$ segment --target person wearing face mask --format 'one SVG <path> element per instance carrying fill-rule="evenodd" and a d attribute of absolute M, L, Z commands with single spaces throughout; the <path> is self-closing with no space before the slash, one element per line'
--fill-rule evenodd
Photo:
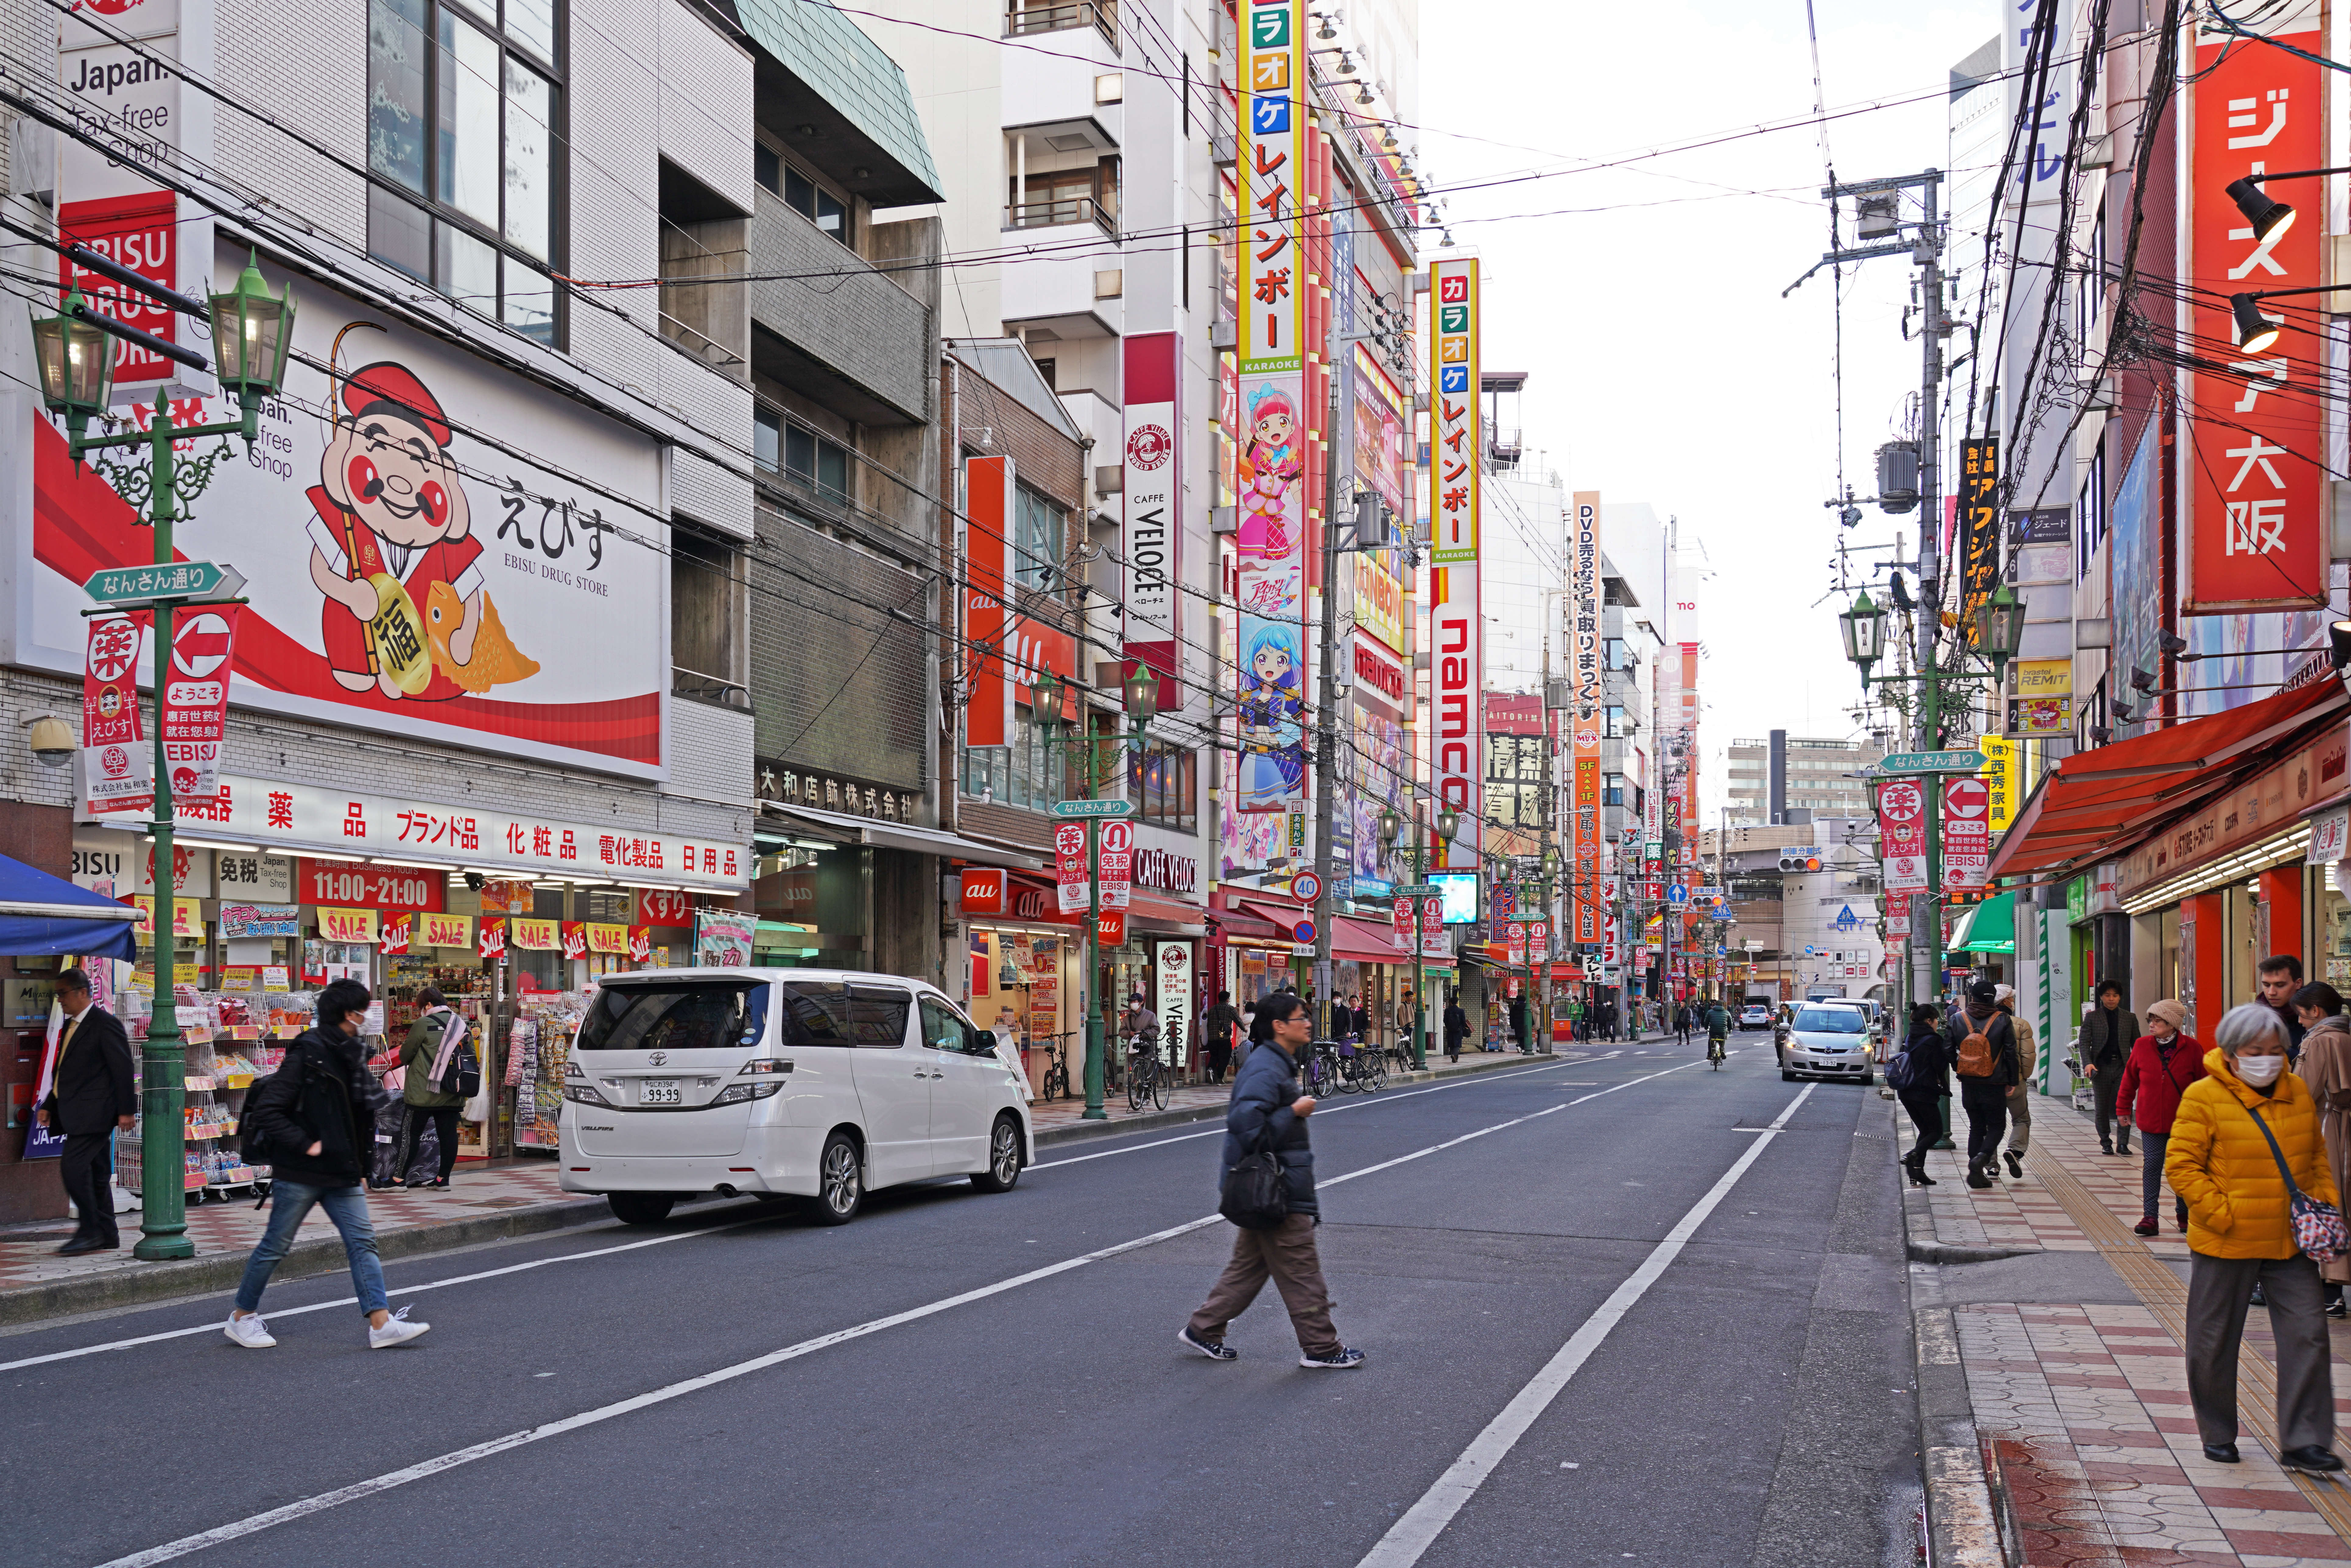
<path fill-rule="evenodd" d="M 2125 1113 L 2125 1136 L 2133 1124 L 2140 1131 L 2143 1163 L 2143 1218 L 2134 1228 L 2141 1236 L 2158 1234 L 2157 1204 L 2165 1171 L 2167 1143 L 2182 1092 L 2204 1074 L 2202 1046 L 2181 1030 L 2187 1015 L 2185 1007 L 2175 998 L 2163 998 L 2148 1007 L 2148 1034 L 2136 1040 L 2124 1068 L 2117 1096 Z M 2183 1233 L 2189 1227 L 2186 1202 L 2177 1201 L 2176 1224 Z"/>
<path fill-rule="evenodd" d="M 2317 1108 L 2304 1082 L 2286 1071 L 2287 1035 L 2272 1007 L 2250 1002 L 2223 1014 L 2204 1062 L 2206 1077 L 2186 1087 L 2167 1142 L 2166 1176 L 2190 1209 L 2188 1238 L 2191 1257 L 2185 1344 L 2189 1395 L 2207 1459 L 2237 1463 L 2239 1350 L 2253 1286 L 2262 1287 L 2274 1338 L 2279 1461 L 2288 1469 L 2321 1474 L 2341 1472 L 2344 1462 L 2329 1448 L 2335 1423 L 2330 1344 L 2317 1265 L 2298 1247 L 2289 1206 L 2295 1188 L 2324 1204 L 2340 1202 L 2321 1135 Z"/>
<path fill-rule="evenodd" d="M 2338 1193 L 2351 1191 L 2351 1021 L 2343 1017 L 2343 998 L 2332 985 L 2314 983 L 2302 987 L 2292 998 L 2298 1020 L 2305 1028 L 2296 1073 L 2310 1090 L 2319 1113 L 2321 1134 Z M 2335 1258 L 2321 1264 L 2329 1318 L 2351 1317 L 2345 1297 L 2344 1284 L 2351 1282 L 2351 1258 Z"/>

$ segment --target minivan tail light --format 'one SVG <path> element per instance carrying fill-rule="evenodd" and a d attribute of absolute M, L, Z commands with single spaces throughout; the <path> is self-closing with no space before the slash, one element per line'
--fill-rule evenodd
<path fill-rule="evenodd" d="M 709 1103 L 714 1106 L 766 1099 L 779 1092 L 782 1086 L 779 1081 L 733 1084 L 723 1090 Z"/>
<path fill-rule="evenodd" d="M 768 1059 L 749 1060 L 738 1071 L 737 1077 L 776 1076 L 789 1073 L 794 1064 L 789 1059 Z"/>

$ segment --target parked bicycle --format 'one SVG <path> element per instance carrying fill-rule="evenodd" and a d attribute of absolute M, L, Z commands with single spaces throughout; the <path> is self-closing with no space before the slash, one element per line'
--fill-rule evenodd
<path fill-rule="evenodd" d="M 1043 1048 L 1048 1053 L 1049 1061 L 1040 1079 L 1040 1096 L 1047 1100 L 1065 1099 L 1071 1097 L 1071 1083 L 1067 1062 L 1067 1048 L 1063 1043 L 1069 1037 L 1063 1034 Z"/>
<path fill-rule="evenodd" d="M 1155 1032 L 1130 1034 L 1126 1041 L 1127 1073 L 1126 1092 L 1130 1111 L 1140 1111 L 1146 1101 L 1163 1111 L 1167 1104 L 1169 1071 L 1159 1060 Z"/>
<path fill-rule="evenodd" d="M 1386 1079 L 1386 1053 L 1370 1045 L 1342 1042 L 1338 1049 L 1343 1090 L 1353 1090 L 1371 1094 L 1385 1085 Z"/>

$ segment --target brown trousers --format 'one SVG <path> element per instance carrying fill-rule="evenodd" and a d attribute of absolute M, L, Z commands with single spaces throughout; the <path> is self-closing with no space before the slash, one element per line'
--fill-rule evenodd
<path fill-rule="evenodd" d="M 1301 1350 L 1310 1354 L 1332 1354 L 1342 1346 L 1331 1316 L 1331 1302 L 1316 1249 L 1314 1216 L 1292 1214 L 1280 1226 L 1268 1231 L 1236 1228 L 1233 1255 L 1201 1307 L 1191 1316 L 1189 1327 L 1202 1338 L 1221 1343 L 1229 1322 L 1248 1308 L 1270 1277 L 1288 1311 Z"/>

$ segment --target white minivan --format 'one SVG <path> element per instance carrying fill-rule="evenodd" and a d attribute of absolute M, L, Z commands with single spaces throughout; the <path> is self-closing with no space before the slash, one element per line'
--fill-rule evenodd
<path fill-rule="evenodd" d="M 678 1199 L 705 1192 L 806 1196 L 819 1222 L 841 1225 L 855 1217 L 868 1190 L 960 1174 L 983 1192 L 1010 1191 L 1033 1151 L 1022 1078 L 998 1052 L 994 1033 L 975 1028 L 949 998 L 917 979 L 856 971 L 715 967 L 644 970 L 603 979 L 569 1053 L 560 1127 L 562 1189 L 606 1196 L 616 1217 L 632 1224 L 661 1220 Z"/>

